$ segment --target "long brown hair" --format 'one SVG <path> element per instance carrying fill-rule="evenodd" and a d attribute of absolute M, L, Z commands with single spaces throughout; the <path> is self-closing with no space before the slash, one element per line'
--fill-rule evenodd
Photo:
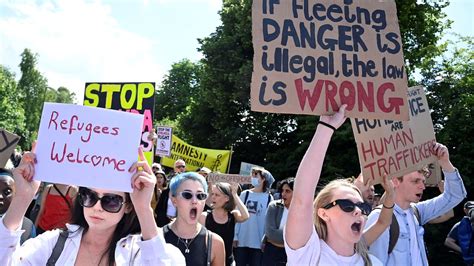
<path fill-rule="evenodd" d="M 353 189 L 361 196 L 361 191 L 353 184 L 346 180 L 342 179 L 337 179 L 328 183 L 318 194 L 313 204 L 314 208 L 314 222 L 316 231 L 318 235 L 322 240 L 326 241 L 328 234 L 327 225 L 325 221 L 319 217 L 318 212 L 317 214 L 318 209 L 330 203 L 332 198 L 333 198 L 334 190 L 341 187 L 347 187 Z M 372 266 L 369 256 L 367 246 L 363 240 L 362 241 L 363 237 L 355 244 L 354 248 L 355 252 L 359 254 L 363 259 L 365 266 Z"/>

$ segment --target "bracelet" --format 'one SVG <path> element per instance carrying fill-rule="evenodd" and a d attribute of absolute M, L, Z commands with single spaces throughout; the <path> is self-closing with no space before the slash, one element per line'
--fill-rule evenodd
<path fill-rule="evenodd" d="M 383 207 L 387 209 L 393 209 L 395 205 L 394 203 L 391 207 L 388 207 L 383 204 L 382 205 Z"/>
<path fill-rule="evenodd" d="M 333 126 L 329 124 L 322 121 L 320 121 L 317 123 L 325 126 L 333 130 L 334 131 L 336 131 L 336 128 Z"/>

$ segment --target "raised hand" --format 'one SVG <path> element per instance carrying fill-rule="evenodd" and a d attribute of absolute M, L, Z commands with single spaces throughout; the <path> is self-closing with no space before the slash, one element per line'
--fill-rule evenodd
<path fill-rule="evenodd" d="M 16 187 L 15 197 L 20 198 L 22 201 L 29 202 L 33 199 L 39 187 L 41 182 L 34 180 L 35 169 L 35 165 L 37 161 L 35 153 L 36 145 L 34 141 L 31 152 L 25 152 L 23 156 L 19 165 L 13 171 L 13 176 L 15 180 L 15 189 Z"/>
<path fill-rule="evenodd" d="M 386 195 L 386 197 L 390 197 L 393 201 L 395 193 L 394 188 L 393 181 L 387 177 L 387 174 L 385 173 L 382 178 L 382 180 L 381 184 L 385 191 Z"/>
<path fill-rule="evenodd" d="M 320 121 L 331 125 L 336 129 L 340 127 L 344 122 L 346 120 L 345 111 L 347 107 L 347 104 L 344 104 L 340 106 L 339 111 L 332 115 L 323 115 L 320 117 Z"/>
<path fill-rule="evenodd" d="M 451 163 L 449 157 L 449 153 L 448 149 L 445 145 L 438 143 L 433 144 L 433 145 L 430 150 L 437 158 L 440 165 L 444 171 L 452 172 L 456 170 L 454 167 Z"/>
<path fill-rule="evenodd" d="M 136 162 L 130 167 L 129 172 L 135 172 L 131 179 L 131 184 L 133 191 L 130 196 L 133 204 L 137 212 L 142 209 L 146 209 L 150 208 L 150 203 L 152 199 L 153 194 L 156 183 L 156 177 L 153 173 L 151 168 L 145 158 L 142 147 L 140 147 L 138 151 L 140 160 Z"/>

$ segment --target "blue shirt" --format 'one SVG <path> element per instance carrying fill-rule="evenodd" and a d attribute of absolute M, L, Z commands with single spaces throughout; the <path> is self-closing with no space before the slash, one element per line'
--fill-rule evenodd
<path fill-rule="evenodd" d="M 382 261 L 383 265 L 391 266 L 398 265 L 411 265 L 411 256 L 421 256 L 422 266 L 428 265 L 428 262 L 423 239 L 424 231 L 423 225 L 429 221 L 447 212 L 461 202 L 466 196 L 466 191 L 462 180 L 457 169 L 453 172 L 444 172 L 445 180 L 445 191 L 437 197 L 414 204 L 412 203 L 418 210 L 420 215 L 420 222 L 415 217 L 412 208 L 409 208 L 409 215 L 406 214 L 405 211 L 395 204 L 394 213 L 399 225 L 400 231 L 398 240 L 391 254 L 388 254 L 389 238 L 389 228 L 387 228 L 369 248 L 370 253 L 374 255 Z M 409 219 L 414 219 L 415 227 L 420 254 L 412 254 L 411 245 L 410 232 L 408 224 Z M 380 214 L 380 210 L 376 208 L 369 216 L 365 227 L 366 229 L 376 222 Z"/>

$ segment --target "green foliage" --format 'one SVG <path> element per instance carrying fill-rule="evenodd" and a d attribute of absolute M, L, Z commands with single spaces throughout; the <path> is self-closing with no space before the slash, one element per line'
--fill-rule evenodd
<path fill-rule="evenodd" d="M 185 59 L 177 63 L 173 64 L 171 69 L 168 75 L 166 75 L 160 87 L 156 93 L 155 110 L 155 114 L 154 116 L 155 120 L 160 120 L 166 118 L 173 120 L 176 120 L 180 114 L 184 112 L 191 102 L 199 85 L 199 79 L 198 79 L 201 66 Z"/>
<path fill-rule="evenodd" d="M 4 67 L 0 65 L 0 128 L 5 129 L 20 136 L 24 134 L 25 130 L 25 119 L 24 112 L 22 107 L 19 103 L 19 96 L 17 90 L 17 86 L 14 74 Z"/>
<path fill-rule="evenodd" d="M 442 9 L 449 5 L 449 1 L 415 0 L 396 0 L 397 12 L 400 30 L 402 37 L 403 49 L 406 65 L 408 75 L 412 75 L 415 69 L 430 67 L 427 62 L 440 55 L 445 51 L 445 45 L 437 45 L 443 35 L 444 31 L 450 27 L 452 21 L 446 20 L 446 15 Z"/>
<path fill-rule="evenodd" d="M 26 131 L 25 134 L 19 144 L 25 149 L 29 148 L 32 142 L 36 137 L 43 104 L 46 96 L 46 92 L 48 88 L 47 84 L 47 80 L 36 68 L 38 55 L 32 53 L 29 49 L 25 49 L 21 55 L 22 59 L 21 58 L 20 68 L 22 75 L 18 83 L 18 90 L 20 98 L 19 98 L 25 112 Z"/>

